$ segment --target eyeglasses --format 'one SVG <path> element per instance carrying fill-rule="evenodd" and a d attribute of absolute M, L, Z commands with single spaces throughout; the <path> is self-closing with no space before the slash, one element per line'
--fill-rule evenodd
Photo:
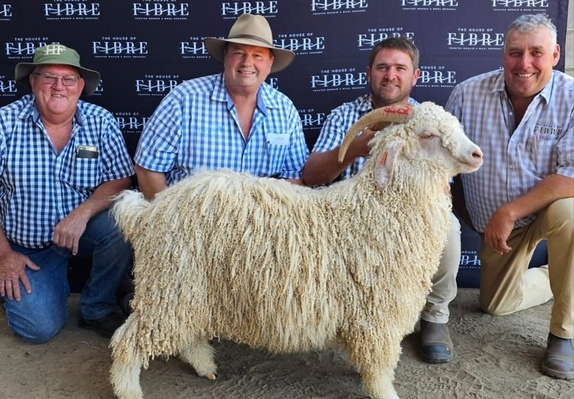
<path fill-rule="evenodd" d="M 59 79 L 61 79 L 63 85 L 68 87 L 76 85 L 80 78 L 79 76 L 66 76 L 60 77 L 62 76 L 51 75 L 43 73 L 34 73 L 34 75 L 40 76 L 43 83 L 47 85 L 52 85 L 56 84 Z"/>

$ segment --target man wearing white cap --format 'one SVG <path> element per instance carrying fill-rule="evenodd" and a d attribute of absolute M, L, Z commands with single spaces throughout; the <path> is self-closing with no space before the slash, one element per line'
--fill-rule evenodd
<path fill-rule="evenodd" d="M 268 75 L 286 68 L 296 56 L 293 52 L 273 46 L 272 32 L 266 19 L 258 15 L 242 14 L 234 24 L 227 39 L 205 38 L 205 45 L 210 54 L 223 65 L 223 72 L 186 81 L 174 88 L 162 101 L 144 128 L 134 159 L 140 189 L 147 199 L 153 199 L 156 193 L 188 176 L 200 168 L 215 169 L 225 168 L 254 175 L 286 179 L 301 184 L 301 170 L 308 154 L 299 114 L 289 98 L 265 82 Z"/>
<path fill-rule="evenodd" d="M 80 326 L 94 330 L 109 338 L 124 319 L 116 311 L 116 291 L 131 266 L 133 252 L 121 235 L 108 211 L 112 196 L 130 187 L 133 166 L 117 123 L 111 113 L 101 107 L 78 99 L 82 95 L 90 96 L 101 82 L 99 73 L 81 66 L 78 52 L 59 43 L 37 48 L 32 62 L 23 62 L 16 65 L 15 80 L 29 88 L 33 92 L 0 109 L 0 294 L 3 298 L 9 327 L 23 340 L 34 343 L 47 342 L 59 332 L 67 320 L 67 300 L 70 290 L 67 279 L 68 261 L 73 256 L 91 257 L 92 269 L 80 297 Z"/>

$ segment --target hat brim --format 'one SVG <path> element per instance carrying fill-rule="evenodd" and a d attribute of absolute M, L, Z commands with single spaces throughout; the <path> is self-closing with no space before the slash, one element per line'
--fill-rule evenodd
<path fill-rule="evenodd" d="M 221 63 L 224 63 L 224 50 L 226 43 L 233 43 L 259 47 L 268 48 L 273 52 L 274 60 L 273 64 L 271 68 L 271 73 L 275 73 L 287 68 L 293 61 L 296 55 L 292 51 L 266 45 L 260 41 L 247 38 L 228 39 L 210 38 L 205 38 L 204 43 L 207 50 L 212 57 Z"/>
<path fill-rule="evenodd" d="M 43 65 L 66 65 L 76 69 L 85 82 L 84 88 L 81 95 L 89 96 L 93 93 L 99 84 L 101 78 L 99 72 L 79 66 L 59 63 L 55 64 L 44 63 L 38 64 L 24 62 L 16 64 L 15 71 L 15 80 L 27 87 L 30 88 L 29 76 L 36 67 Z"/>

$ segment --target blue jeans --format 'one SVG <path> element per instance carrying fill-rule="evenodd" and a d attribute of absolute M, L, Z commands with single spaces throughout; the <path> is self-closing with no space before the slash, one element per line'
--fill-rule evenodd
<path fill-rule="evenodd" d="M 42 343 L 51 340 L 62 328 L 66 322 L 68 314 L 67 301 L 70 291 L 67 277 L 68 263 L 72 256 L 69 250 L 54 245 L 41 249 L 31 249 L 11 244 L 13 250 L 26 255 L 41 268 L 37 271 L 25 269 L 32 288 L 32 293 L 27 295 L 21 282 L 20 287 L 23 296 L 21 301 L 10 300 L 5 296 L 4 301 L 9 327 L 23 340 L 34 343 Z M 93 217 L 88 223 L 85 231 L 80 240 L 78 256 L 91 257 L 92 263 L 91 272 L 81 293 L 80 304 L 80 315 L 86 319 L 98 319 L 114 312 L 116 304 L 116 292 L 120 283 L 132 266 L 133 252 L 131 246 L 125 242 L 120 232 L 115 226 L 115 222 L 110 212 L 106 210 Z"/>

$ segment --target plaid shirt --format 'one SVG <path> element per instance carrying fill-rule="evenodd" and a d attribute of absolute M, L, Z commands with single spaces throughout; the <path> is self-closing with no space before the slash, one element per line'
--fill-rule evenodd
<path fill-rule="evenodd" d="M 122 134 L 113 116 L 103 108 L 83 101 L 79 101 L 74 119 L 72 137 L 61 153 L 57 154 L 49 139 L 36 107 L 34 95 L 30 94 L 0 109 L 0 222 L 9 241 L 25 247 L 40 248 L 51 245 L 55 225 L 88 198 L 101 183 L 131 176 L 134 171 Z M 97 151 L 97 157 L 82 158 L 78 156 L 78 146 L 93 146 Z"/>
<path fill-rule="evenodd" d="M 373 110 L 371 96 L 369 93 L 359 97 L 353 101 L 344 103 L 331 111 L 322 127 L 320 134 L 313 148 L 312 152 L 327 152 L 341 145 L 347 131 L 355 122 L 367 113 Z M 363 157 L 358 157 L 355 161 L 346 168 L 336 180 L 346 179 L 354 175 L 360 171 L 367 159 Z M 419 103 L 415 100 L 409 97 L 409 104 L 416 105 Z"/>
<path fill-rule="evenodd" d="M 495 70 L 469 79 L 455 87 L 445 107 L 449 111 L 461 121 L 469 138 L 479 145 L 484 153 L 484 164 L 477 172 L 461 175 L 464 187 L 466 203 L 475 227 L 482 232 L 495 211 L 501 206 L 525 194 L 549 174 L 559 174 L 574 178 L 574 78 L 555 70 L 551 79 L 541 92 L 533 99 L 519 125 L 515 127 L 515 119 L 512 106 L 506 93 L 504 79 L 502 70 Z M 522 227 L 532 222 L 536 215 L 531 215 L 516 222 L 515 227 Z"/>
<path fill-rule="evenodd" d="M 246 141 L 239 127 L 237 114 L 223 81 L 223 73 L 189 80 L 175 87 L 162 101 L 146 125 L 139 142 L 134 161 L 146 169 L 166 173 L 167 184 L 172 185 L 200 168 L 215 169 L 225 168 L 258 176 L 268 176 L 286 178 L 300 178 L 301 171 L 308 154 L 300 116 L 292 103 L 286 96 L 265 83 L 260 87 L 252 128 Z"/>

